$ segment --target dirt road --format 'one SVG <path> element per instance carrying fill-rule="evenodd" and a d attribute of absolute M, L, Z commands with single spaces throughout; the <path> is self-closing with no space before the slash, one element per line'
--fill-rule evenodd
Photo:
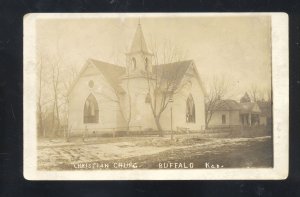
<path fill-rule="evenodd" d="M 40 146 L 38 149 L 38 169 L 43 170 L 70 170 L 113 169 L 126 169 L 131 168 L 138 169 L 177 168 L 187 167 L 200 168 L 240 168 L 263 167 L 273 167 L 273 154 L 272 137 L 242 138 L 212 138 L 204 139 L 198 136 L 187 137 L 183 136 L 172 142 L 169 138 L 144 138 L 132 140 L 122 139 L 119 143 L 118 140 L 108 143 L 98 143 L 76 144 L 65 144 L 57 146 Z"/>

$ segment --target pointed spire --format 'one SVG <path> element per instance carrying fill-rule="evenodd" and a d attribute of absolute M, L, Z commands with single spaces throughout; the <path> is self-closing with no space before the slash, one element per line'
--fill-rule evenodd
<path fill-rule="evenodd" d="M 140 23 L 140 19 L 139 17 L 139 21 L 135 35 L 132 43 L 130 52 L 132 53 L 133 52 L 140 52 L 140 51 L 149 53 L 145 40 L 142 30 L 142 28 Z"/>
<path fill-rule="evenodd" d="M 240 103 L 252 102 L 251 101 L 250 97 L 247 92 L 245 92 L 244 96 L 240 99 Z"/>

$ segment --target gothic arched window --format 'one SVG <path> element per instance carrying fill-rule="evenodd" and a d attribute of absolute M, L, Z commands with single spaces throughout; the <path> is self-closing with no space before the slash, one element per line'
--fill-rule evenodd
<path fill-rule="evenodd" d="M 195 117 L 195 106 L 193 98 L 191 94 L 190 94 L 188 98 L 187 97 L 186 106 L 186 122 L 191 123 L 195 123 L 196 118 Z"/>
<path fill-rule="evenodd" d="M 136 60 L 133 56 L 132 61 L 134 71 L 136 68 Z"/>
<path fill-rule="evenodd" d="M 84 123 L 98 123 L 99 119 L 99 110 L 97 101 L 94 95 L 92 94 L 90 94 L 86 100 L 84 106 Z"/>

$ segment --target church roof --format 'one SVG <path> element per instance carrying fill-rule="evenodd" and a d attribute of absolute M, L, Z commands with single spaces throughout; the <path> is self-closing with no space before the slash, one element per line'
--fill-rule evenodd
<path fill-rule="evenodd" d="M 122 77 L 126 72 L 126 68 L 124 67 L 109 63 L 93 59 L 88 59 L 86 66 L 82 70 L 72 85 L 67 94 L 69 94 L 78 80 L 82 73 L 85 69 L 87 65 L 91 64 L 95 66 L 103 75 L 109 84 L 116 90 L 121 93 L 126 91 L 121 87 Z M 182 61 L 165 64 L 157 65 L 153 65 L 152 72 L 157 74 L 160 79 L 164 81 L 169 81 L 173 82 L 172 87 L 174 91 L 181 82 L 186 74 L 188 69 L 193 65 L 193 60 L 185 60 L 187 61 Z M 197 70 L 194 66 L 194 68 L 196 73 L 196 77 L 199 81 L 199 83 L 205 95 L 206 93 Z"/>
<path fill-rule="evenodd" d="M 165 64 L 157 65 L 153 65 L 153 73 L 157 73 L 157 74 L 162 80 L 169 81 L 174 81 L 174 87 L 176 87 L 179 85 L 183 78 L 189 66 L 191 65 L 192 61 L 193 60 L 187 60 L 185 61 L 176 62 Z"/>
<path fill-rule="evenodd" d="M 193 60 L 186 60 L 184 61 L 180 61 L 166 64 L 154 65 L 153 66 L 153 73 L 157 73 L 158 76 L 163 80 L 168 81 L 172 81 L 174 82 L 173 87 L 176 89 L 183 79 L 184 77 L 187 73 L 189 68 L 191 67 L 194 69 L 196 76 L 197 79 L 201 88 L 203 91 L 204 95 L 206 95 L 207 94 L 204 86 L 203 85 L 202 81 L 196 67 L 195 68 Z"/>
<path fill-rule="evenodd" d="M 144 52 L 149 53 L 146 43 L 143 33 L 141 25 L 142 24 L 138 24 L 138 26 L 131 46 L 130 53 L 140 52 L 140 51 Z"/>
<path fill-rule="evenodd" d="M 90 62 L 93 63 L 103 75 L 111 86 L 119 92 L 124 92 L 123 88 L 120 86 L 121 80 L 121 75 L 122 75 L 126 72 L 126 68 L 121 66 L 116 65 L 105 62 L 99 61 L 100 60 L 89 59 Z"/>

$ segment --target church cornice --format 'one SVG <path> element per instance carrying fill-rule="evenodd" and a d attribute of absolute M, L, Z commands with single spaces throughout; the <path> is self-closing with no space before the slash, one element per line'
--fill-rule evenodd
<path fill-rule="evenodd" d="M 146 79 L 155 80 L 155 78 L 151 76 L 141 75 L 130 75 L 128 76 L 124 76 L 120 79 L 122 80 L 133 79 L 137 79 L 141 78 L 142 79 Z"/>

